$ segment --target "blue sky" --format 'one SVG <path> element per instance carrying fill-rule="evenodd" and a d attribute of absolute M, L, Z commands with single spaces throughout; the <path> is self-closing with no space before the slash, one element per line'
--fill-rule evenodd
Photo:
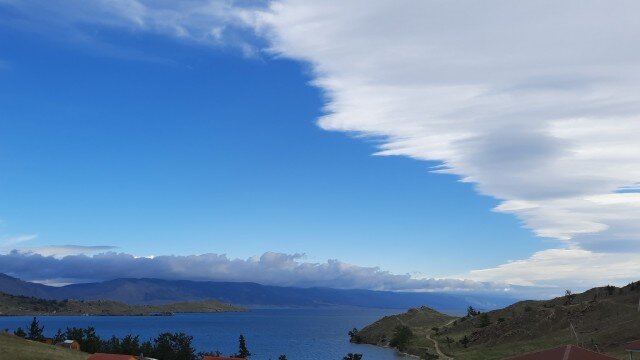
<path fill-rule="evenodd" d="M 470 185 L 458 183 L 455 177 L 429 174 L 429 164 L 398 157 L 372 157 L 374 139 L 356 139 L 346 134 L 323 131 L 314 123 L 322 110 L 322 94 L 311 85 L 306 66 L 289 60 L 244 57 L 238 51 L 190 46 L 152 36 L 139 36 L 134 42 L 124 34 L 106 34 L 104 41 L 117 45 L 124 43 L 123 52 L 140 43 L 154 60 L 129 59 L 95 52 L 77 44 L 46 39 L 19 30 L 3 33 L 3 58 L 7 65 L 1 74 L 3 120 L 1 126 L 2 160 L 0 195 L 4 234 L 33 233 L 39 236 L 27 245 L 69 244 L 118 246 L 118 250 L 138 255 L 225 253 L 235 257 L 248 257 L 270 251 L 307 254 L 310 260 L 338 259 L 368 266 L 378 265 L 396 272 L 417 272 L 441 276 L 524 256 L 542 246 L 510 216 L 490 212 L 496 201 L 476 195 Z M 464 262 L 449 261 L 453 243 L 457 254 Z"/>
<path fill-rule="evenodd" d="M 291 255 L 295 264 L 325 264 L 330 258 L 355 267 L 376 267 L 394 274 L 412 274 L 413 278 L 452 278 L 521 285 L 584 285 L 591 281 L 623 282 L 634 277 L 637 262 L 621 255 L 640 252 L 639 199 L 635 190 L 640 181 L 632 136 L 638 125 L 638 88 L 634 73 L 640 54 L 628 50 L 633 31 L 601 23 L 596 41 L 589 35 L 594 15 L 602 11 L 595 1 L 566 23 L 566 15 L 575 11 L 569 4 L 552 17 L 543 31 L 534 24 L 549 15 L 541 4 L 527 3 L 528 13 L 492 2 L 478 9 L 468 3 L 463 16 L 457 4 L 439 7 L 432 2 L 396 7 L 383 0 L 363 9 L 356 1 L 348 9 L 293 0 L 267 2 L 256 9 L 241 3 L 194 0 L 178 5 L 131 0 L 115 2 L 47 4 L 1 0 L 0 9 L 0 241 L 5 253 L 16 247 L 35 255 L 62 246 L 113 246 L 111 250 L 136 256 L 225 254 L 232 260 L 272 253 Z M 597 278 L 566 265 L 581 262 L 586 267 L 604 260 L 622 265 Z M 608 9 L 621 15 L 615 20 L 637 28 L 626 6 Z M 518 36 L 503 32 L 505 27 L 518 27 Z M 495 11 L 504 16 L 493 22 Z M 445 164 L 437 174 L 432 167 Z"/>

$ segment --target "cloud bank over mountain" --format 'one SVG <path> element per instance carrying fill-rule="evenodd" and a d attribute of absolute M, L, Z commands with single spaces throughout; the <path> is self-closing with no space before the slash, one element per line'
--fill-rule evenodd
<path fill-rule="evenodd" d="M 595 0 L 514 2 L 499 0 L 457 2 L 409 1 L 400 6 L 395 1 L 321 1 L 283 0 L 251 5 L 245 2 L 187 1 L 182 2 L 148 1 L 46 2 L 0 0 L 26 18 L 43 18 L 43 13 L 60 27 L 106 26 L 161 34 L 184 40 L 216 45 L 238 44 L 245 54 L 255 54 L 258 45 L 241 35 L 248 29 L 267 41 L 267 53 L 311 64 L 315 83 L 326 95 L 326 115 L 318 120 L 321 128 L 380 139 L 379 155 L 408 157 L 442 164 L 433 171 L 458 176 L 462 181 L 473 184 L 479 193 L 499 199 L 496 211 L 513 214 L 539 236 L 560 240 L 562 249 L 544 250 L 527 259 L 467 274 L 472 278 L 540 285 L 547 273 L 555 282 L 584 280 L 584 268 L 603 261 L 616 263 L 615 271 L 590 274 L 592 281 L 624 280 L 640 268 L 640 261 L 626 254 L 640 254 L 640 141 L 640 48 L 636 45 L 640 24 L 636 19 L 640 3 L 633 1 L 604 2 Z M 256 263 L 251 260 L 237 262 L 215 255 L 188 258 L 195 263 L 204 261 L 220 271 L 225 269 L 221 264 L 260 269 L 273 277 L 287 265 L 302 277 L 323 285 L 325 278 L 310 270 L 320 269 L 334 275 L 348 270 L 350 280 L 328 277 L 347 287 L 357 273 L 376 278 L 368 287 L 413 288 L 412 281 L 371 268 L 351 268 L 339 262 L 301 266 L 292 258 L 278 258 L 276 269 L 270 268 L 272 254 Z M 181 269 L 179 258 L 162 256 L 162 260 L 139 260 L 126 255 L 109 254 L 41 260 L 65 273 L 63 265 L 73 262 L 129 259 L 121 265 L 162 263 L 172 269 Z M 568 265 L 574 272 L 549 274 L 545 269 L 565 269 Z M 38 259 L 14 254 L 12 260 Z"/>
<path fill-rule="evenodd" d="M 35 252 L 22 252 L 17 250 L 0 256 L 0 273 L 5 273 L 25 280 L 67 283 L 109 280 L 116 278 L 153 278 L 210 281 L 255 282 L 266 285 L 309 287 L 327 287 L 345 289 L 398 290 L 411 291 L 450 291 L 505 292 L 505 285 L 466 280 L 446 279 L 414 279 L 409 274 L 399 275 L 384 271 L 377 267 L 362 267 L 335 260 L 319 263 L 303 262 L 303 254 L 288 254 L 269 252 L 262 255 L 245 259 L 232 259 L 222 254 L 209 254 L 182 256 L 137 257 L 123 253 L 108 252 L 92 255 L 45 256 Z"/>

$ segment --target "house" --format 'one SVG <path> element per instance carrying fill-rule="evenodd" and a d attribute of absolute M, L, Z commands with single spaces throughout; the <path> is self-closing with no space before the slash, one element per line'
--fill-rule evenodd
<path fill-rule="evenodd" d="M 64 341 L 56 343 L 55 345 L 70 349 L 79 351 L 80 349 L 80 345 L 77 341 L 73 340 L 64 340 Z"/>
<path fill-rule="evenodd" d="M 130 355 L 117 354 L 99 353 L 95 353 L 90 356 L 87 360 L 138 360 L 137 357 Z"/>
<path fill-rule="evenodd" d="M 626 344 L 625 349 L 628 352 L 630 360 L 635 359 L 640 359 L 640 340 L 636 340 Z"/>
<path fill-rule="evenodd" d="M 209 356 L 204 356 L 202 360 L 247 360 L 242 358 L 229 357 L 225 357 Z"/>
<path fill-rule="evenodd" d="M 579 347 L 572 345 L 565 345 L 541 351 L 530 353 L 508 358 L 507 360 L 582 360 L 615 360 L 616 358 Z"/>

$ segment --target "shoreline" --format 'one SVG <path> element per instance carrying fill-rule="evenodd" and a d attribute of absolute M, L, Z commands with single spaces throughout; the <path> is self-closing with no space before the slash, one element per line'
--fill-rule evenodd
<path fill-rule="evenodd" d="M 241 308 L 234 310 L 224 310 L 202 311 L 178 311 L 164 314 L 160 313 L 114 313 L 110 314 L 100 313 L 36 313 L 14 314 L 0 314 L 0 318 L 5 317 L 18 317 L 22 316 L 33 317 L 45 317 L 68 316 L 76 316 L 80 317 L 91 316 L 101 316 L 105 317 L 114 316 L 148 317 L 169 317 L 181 314 L 200 314 L 223 313 L 239 313 L 252 311 L 249 309 Z"/>

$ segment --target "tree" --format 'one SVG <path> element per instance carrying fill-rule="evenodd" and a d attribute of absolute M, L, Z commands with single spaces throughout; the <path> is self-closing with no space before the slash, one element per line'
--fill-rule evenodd
<path fill-rule="evenodd" d="M 43 340 L 44 338 L 43 334 L 44 326 L 40 326 L 39 323 L 35 317 L 34 317 L 29 327 L 28 332 L 27 339 L 37 341 Z"/>
<path fill-rule="evenodd" d="M 153 357 L 162 359 L 163 360 L 196 360 L 196 355 L 195 350 L 192 346 L 193 337 L 181 332 L 177 333 L 162 333 L 154 340 L 155 346 L 152 352 Z M 146 347 L 144 343 L 142 348 Z"/>
<path fill-rule="evenodd" d="M 343 357 L 343 360 L 361 360 L 363 357 L 363 355 L 359 353 L 348 353 L 347 355 Z"/>
<path fill-rule="evenodd" d="M 490 325 L 491 323 L 491 321 L 488 314 L 486 313 L 484 313 L 480 315 L 480 322 L 479 326 L 482 327 L 486 327 Z"/>
<path fill-rule="evenodd" d="M 19 327 L 14 331 L 14 335 L 19 337 L 24 338 L 27 336 L 26 332 L 20 327 Z"/>
<path fill-rule="evenodd" d="M 432 327 L 431 330 L 434 331 L 435 334 L 438 335 L 439 335 L 439 327 Z"/>
<path fill-rule="evenodd" d="M 56 333 L 53 338 L 53 343 L 55 344 L 61 342 L 65 340 L 65 338 L 64 334 L 60 328 L 59 327 Z"/>
<path fill-rule="evenodd" d="M 470 341 L 468 337 L 466 335 L 461 339 L 459 340 L 460 344 L 465 348 L 467 348 L 468 345 Z"/>
<path fill-rule="evenodd" d="M 467 316 L 471 317 L 475 316 L 479 314 L 480 313 L 471 306 L 470 305 L 467 309 Z"/>
<path fill-rule="evenodd" d="M 422 357 L 426 360 L 435 360 L 439 359 L 439 356 L 436 354 L 428 353 L 430 352 L 426 351 L 424 357 Z"/>
<path fill-rule="evenodd" d="M 223 353 L 217 350 L 212 352 L 211 351 L 205 352 L 200 352 L 198 353 L 198 357 L 202 359 L 203 358 L 206 356 L 218 357 L 222 357 Z"/>
<path fill-rule="evenodd" d="M 140 353 L 144 355 L 145 354 L 148 356 L 154 354 L 154 348 L 152 343 L 150 342 L 152 341 L 145 341 L 141 344 L 140 349 Z M 216 355 L 214 356 L 218 356 L 220 355 Z"/>
<path fill-rule="evenodd" d="M 140 344 L 138 335 L 134 336 L 130 334 L 124 337 L 121 342 L 120 347 L 120 353 L 124 354 L 133 355 L 140 355 Z"/>
<path fill-rule="evenodd" d="M 97 335 L 94 327 L 90 326 L 82 330 L 83 334 L 83 340 L 80 345 L 81 345 L 81 350 L 90 353 L 95 353 L 100 351 L 102 343 L 102 341 L 98 335 Z"/>
<path fill-rule="evenodd" d="M 118 354 L 122 354 L 122 348 L 120 343 L 120 339 L 114 335 L 108 340 L 104 342 L 103 343 L 101 347 L 103 351 L 107 353 Z"/>
<path fill-rule="evenodd" d="M 607 285 L 605 288 L 607 292 L 608 295 L 613 295 L 614 291 L 615 291 L 616 287 L 611 285 Z"/>
<path fill-rule="evenodd" d="M 283 354 L 279 356 L 278 359 L 279 360 L 287 360 L 287 359 L 286 355 Z"/>
<path fill-rule="evenodd" d="M 178 360 L 196 360 L 195 350 L 192 346 L 193 337 L 181 332 L 174 334 L 174 340 L 176 347 L 177 351 L 176 352 Z"/>
<path fill-rule="evenodd" d="M 574 295 L 571 290 L 565 290 L 565 305 L 569 305 L 572 304 L 575 297 L 575 293 Z"/>
<path fill-rule="evenodd" d="M 449 349 L 451 349 L 451 343 L 455 342 L 454 341 L 453 339 L 448 336 L 447 335 L 444 341 L 448 346 Z"/>
<path fill-rule="evenodd" d="M 402 325 L 398 325 L 394 330 L 394 334 L 389 344 L 391 347 L 395 347 L 400 351 L 405 351 L 414 335 L 412 331 L 408 326 Z"/>
<path fill-rule="evenodd" d="M 240 358 L 247 358 L 251 356 L 251 354 L 248 349 L 246 345 L 245 337 L 241 334 L 239 337 L 239 348 L 238 353 L 236 356 Z"/>
<path fill-rule="evenodd" d="M 360 343 L 362 339 L 361 338 L 359 334 L 359 330 L 357 328 L 353 328 L 352 330 L 348 332 L 349 338 L 350 338 L 350 342 L 356 343 Z"/>

